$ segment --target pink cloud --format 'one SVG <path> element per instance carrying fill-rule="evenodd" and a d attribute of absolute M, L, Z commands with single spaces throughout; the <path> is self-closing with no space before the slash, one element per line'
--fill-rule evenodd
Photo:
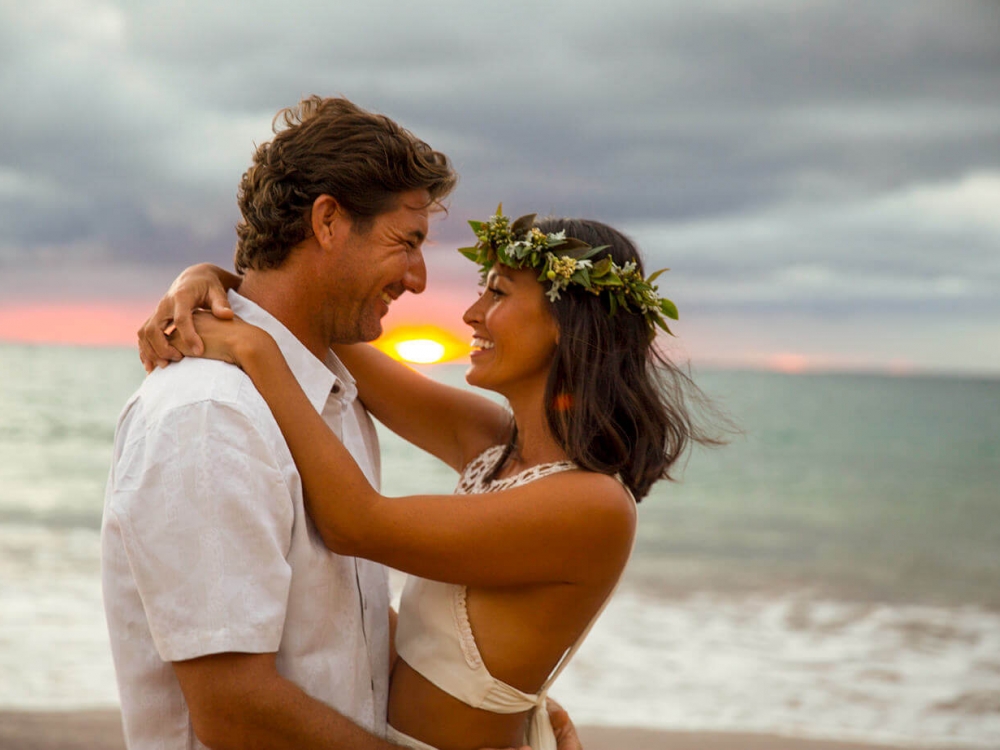
<path fill-rule="evenodd" d="M 137 329 L 153 309 L 151 303 L 141 302 L 118 304 L 100 302 L 80 303 L 26 303 L 0 306 L 0 340 L 24 343 L 48 343 L 90 345 L 131 345 L 135 343 Z"/>

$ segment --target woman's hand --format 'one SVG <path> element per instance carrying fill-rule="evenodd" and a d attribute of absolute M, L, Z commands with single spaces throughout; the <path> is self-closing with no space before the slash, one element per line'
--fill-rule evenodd
<path fill-rule="evenodd" d="M 247 323 L 230 312 L 231 320 L 224 320 L 205 310 L 196 310 L 191 316 L 190 326 L 194 336 L 202 344 L 201 351 L 196 353 L 188 342 L 180 336 L 179 331 L 175 330 L 166 337 L 182 356 L 196 356 L 223 361 L 238 366 L 245 370 L 248 360 L 256 354 L 262 353 L 269 347 L 277 348 L 276 342 L 261 328 Z"/>
<path fill-rule="evenodd" d="M 547 709 L 552 727 L 557 741 L 557 750 L 582 750 L 582 745 L 573 723 L 567 711 L 552 698 L 547 698 Z"/>
<path fill-rule="evenodd" d="M 223 320 L 231 320 L 233 316 L 226 293 L 228 289 L 237 289 L 242 278 L 210 264 L 200 264 L 186 269 L 174 281 L 152 315 L 137 332 L 140 358 L 147 373 L 156 367 L 163 367 L 171 361 L 178 361 L 185 353 L 197 356 L 203 352 L 203 344 L 192 322 L 192 313 L 199 308 L 211 309 L 213 316 Z"/>

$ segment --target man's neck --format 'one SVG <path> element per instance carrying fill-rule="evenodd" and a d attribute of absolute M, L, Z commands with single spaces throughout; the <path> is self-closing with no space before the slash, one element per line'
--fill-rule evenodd
<path fill-rule="evenodd" d="M 300 275 L 284 267 L 262 271 L 247 270 L 239 289 L 241 295 L 259 306 L 279 321 L 320 361 L 324 361 L 329 349 L 329 337 L 324 335 L 321 323 L 309 302 L 309 290 L 303 287 Z"/>

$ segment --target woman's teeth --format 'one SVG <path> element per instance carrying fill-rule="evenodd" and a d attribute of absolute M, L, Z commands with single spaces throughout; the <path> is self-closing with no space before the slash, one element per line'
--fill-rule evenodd
<path fill-rule="evenodd" d="M 494 343 L 480 338 L 476 337 L 472 339 L 471 346 L 474 348 L 482 349 L 482 350 L 494 348 Z"/>

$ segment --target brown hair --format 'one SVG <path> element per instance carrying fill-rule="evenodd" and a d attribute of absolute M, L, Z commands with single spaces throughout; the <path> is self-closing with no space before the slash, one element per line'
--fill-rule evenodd
<path fill-rule="evenodd" d="M 237 200 L 243 218 L 236 228 L 238 238 L 234 261 L 237 270 L 276 268 L 282 264 L 293 247 L 311 235 L 310 210 L 315 199 L 324 194 L 334 197 L 352 219 L 352 228 L 363 233 L 369 229 L 375 217 L 395 207 L 398 193 L 425 188 L 436 206 L 452 191 L 458 178 L 445 155 L 433 149 L 386 116 L 367 112 L 345 98 L 321 98 L 314 95 L 304 99 L 296 106 L 281 110 L 273 120 L 274 139 L 257 147 L 252 164 L 241 178 Z"/>
<path fill-rule="evenodd" d="M 670 470 L 691 444 L 716 445 L 726 442 L 703 427 L 702 414 L 720 422 L 721 432 L 735 431 L 729 420 L 719 413 L 687 374 L 658 349 L 644 315 L 621 307 L 612 316 L 606 300 L 577 285 L 569 285 L 549 307 L 559 327 L 559 339 L 546 385 L 545 402 L 548 427 L 570 459 L 585 470 L 619 476 L 639 502 L 659 478 L 672 479 Z M 620 266 L 632 260 L 643 271 L 638 249 L 628 237 L 601 222 L 577 219 L 545 218 L 534 224 L 544 233 L 562 231 L 593 246 L 607 245 L 614 262 Z M 517 438 L 516 425 L 507 448 L 491 474 L 495 476 L 512 451 Z"/>

